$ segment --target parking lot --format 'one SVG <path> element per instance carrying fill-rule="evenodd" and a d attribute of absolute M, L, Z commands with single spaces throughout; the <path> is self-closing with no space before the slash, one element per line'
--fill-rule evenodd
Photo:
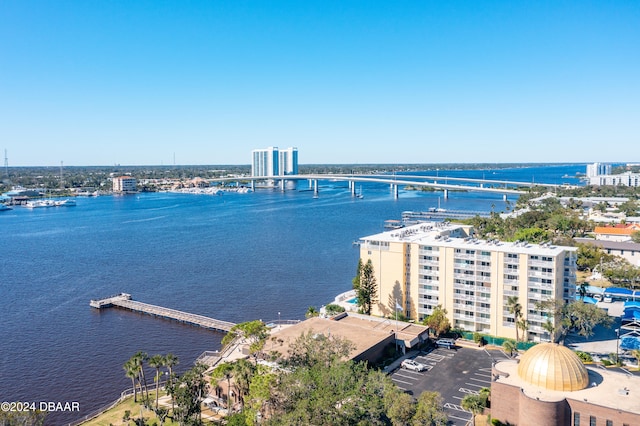
<path fill-rule="evenodd" d="M 494 360 L 507 358 L 501 351 L 471 348 L 458 348 L 452 349 L 438 348 L 426 353 L 421 353 L 413 359 L 427 366 L 426 371 L 418 372 L 400 368 L 392 373 L 391 378 L 396 385 L 411 394 L 416 398 L 424 391 L 436 391 L 440 393 L 451 425 L 466 425 L 473 415 L 461 407 L 461 400 L 468 394 L 477 394 L 482 387 L 490 387 L 491 381 L 491 367 Z"/>

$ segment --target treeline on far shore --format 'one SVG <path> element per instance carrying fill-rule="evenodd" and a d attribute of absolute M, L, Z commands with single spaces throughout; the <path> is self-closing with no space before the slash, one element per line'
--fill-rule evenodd
<path fill-rule="evenodd" d="M 163 165 L 129 166 L 116 165 L 104 166 L 53 166 L 7 167 L 1 173 L 0 192 L 6 192 L 14 186 L 22 186 L 26 188 L 45 188 L 49 189 L 80 188 L 110 189 L 110 178 L 119 175 L 131 175 L 139 180 L 148 179 L 191 179 L 197 177 L 208 179 L 231 176 L 248 176 L 251 172 L 251 165 Z M 365 174 L 437 170 L 473 170 L 539 166 L 542 164 L 524 163 L 460 163 L 438 164 L 299 164 L 299 174 L 323 173 L 346 174 L 350 173 Z"/>

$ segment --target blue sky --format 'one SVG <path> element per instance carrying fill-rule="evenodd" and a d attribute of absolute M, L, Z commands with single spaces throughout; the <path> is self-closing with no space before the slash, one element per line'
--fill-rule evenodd
<path fill-rule="evenodd" d="M 68 1 L 2 0 L 0 4 L 0 149 L 7 149 L 10 166 L 45 165 L 174 164 L 196 164 L 249 164 L 252 148 L 298 146 L 300 163 L 588 162 L 593 161 L 640 162 L 640 3 L 636 1 L 329 1 L 226 1 Z"/>

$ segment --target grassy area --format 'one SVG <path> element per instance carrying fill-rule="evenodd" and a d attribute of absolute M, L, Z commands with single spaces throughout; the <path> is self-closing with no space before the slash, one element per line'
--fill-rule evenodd
<path fill-rule="evenodd" d="M 133 419 L 139 419 L 141 414 L 141 406 L 142 408 L 142 415 L 145 419 L 145 424 L 150 425 L 159 425 L 160 423 L 154 412 L 146 409 L 138 403 L 134 403 L 133 395 L 96 418 L 82 424 L 85 426 L 109 426 L 134 425 Z M 126 411 L 129 411 L 131 420 L 127 422 L 122 421 Z M 179 425 L 173 422 L 168 418 L 163 425 L 169 426 Z M 155 392 L 149 392 L 149 398 L 155 401 Z M 164 396 L 164 392 L 160 392 L 160 396 Z"/>
<path fill-rule="evenodd" d="M 578 271 L 576 275 L 576 283 L 579 284 L 586 281 L 589 285 L 594 286 L 606 288 L 611 287 L 612 283 L 608 280 L 604 278 L 597 280 L 590 280 L 586 279 L 592 274 L 584 271 Z"/>

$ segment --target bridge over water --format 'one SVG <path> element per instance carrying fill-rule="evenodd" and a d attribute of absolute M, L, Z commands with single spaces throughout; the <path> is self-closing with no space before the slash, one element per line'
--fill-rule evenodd
<path fill-rule="evenodd" d="M 314 194 L 318 193 L 318 181 L 326 180 L 347 182 L 352 195 L 356 196 L 356 183 L 380 183 L 389 185 L 397 199 L 399 186 L 425 187 L 444 191 L 444 199 L 448 198 L 449 191 L 479 192 L 500 193 L 506 201 L 507 195 L 519 195 L 527 192 L 517 187 L 527 187 L 540 186 L 554 188 L 561 186 L 556 184 L 546 184 L 505 180 L 498 180 L 471 178 L 435 176 L 409 175 L 381 175 L 347 174 L 301 174 L 296 175 L 276 176 L 259 176 L 235 177 L 208 179 L 209 183 L 239 182 L 249 182 L 253 190 L 257 183 L 266 181 L 277 182 L 283 192 L 286 188 L 285 181 L 308 181 L 310 188 L 313 188 Z M 452 181 L 462 183 L 448 183 Z"/>

